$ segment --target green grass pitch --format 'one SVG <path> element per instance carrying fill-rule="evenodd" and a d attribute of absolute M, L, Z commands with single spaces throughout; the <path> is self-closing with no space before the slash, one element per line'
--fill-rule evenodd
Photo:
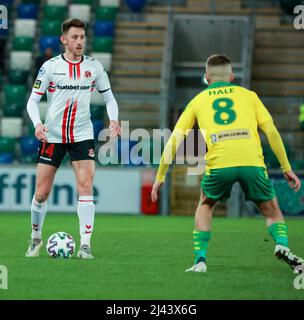
<path fill-rule="evenodd" d="M 245 219 L 235 219 L 215 218 L 213 222 L 212 238 L 210 243 L 208 255 L 208 272 L 204 274 L 185 273 L 185 269 L 193 263 L 192 242 L 193 218 L 187 217 L 166 217 L 97 215 L 92 240 L 92 247 L 96 260 L 78 260 L 75 255 L 70 259 L 49 259 L 44 248 L 39 258 L 24 258 L 30 233 L 30 214 L 0 214 L 0 265 L 5 265 L 8 269 L 8 290 L 0 290 L 0 299 L 106 299 L 115 300 L 138 299 L 142 300 L 167 299 L 304 299 L 304 289 L 294 290 L 293 283 L 296 276 L 288 266 L 273 257 L 274 244 L 265 227 L 265 221 L 259 218 Z M 45 243 L 48 236 L 56 231 L 67 231 L 75 237 L 78 250 L 79 243 L 77 215 L 49 213 L 46 218 L 43 237 Z M 304 219 L 288 219 L 290 246 L 299 255 L 304 256 Z"/>

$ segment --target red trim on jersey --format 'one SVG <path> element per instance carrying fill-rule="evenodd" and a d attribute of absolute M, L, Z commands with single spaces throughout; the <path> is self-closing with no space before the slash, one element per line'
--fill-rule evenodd
<path fill-rule="evenodd" d="M 62 126 L 62 143 L 66 143 L 67 141 L 66 131 L 67 123 L 68 113 L 70 104 L 70 100 L 69 99 L 66 103 L 66 104 L 63 117 Z"/>
<path fill-rule="evenodd" d="M 94 200 L 77 200 L 80 202 L 94 202 Z"/>
<path fill-rule="evenodd" d="M 45 93 L 37 92 L 33 92 L 39 95 L 43 95 Z"/>
<path fill-rule="evenodd" d="M 81 77 L 81 73 L 80 64 L 77 64 L 76 67 L 77 75 L 77 79 L 80 79 Z"/>
<path fill-rule="evenodd" d="M 76 99 L 73 105 L 72 113 L 70 123 L 69 134 L 70 136 L 70 143 L 74 143 L 74 134 L 73 132 L 74 128 L 74 124 L 76 115 L 77 107 L 77 101 Z"/>
<path fill-rule="evenodd" d="M 73 64 L 72 64 L 69 62 L 68 61 L 69 65 L 69 78 L 72 79 L 73 79 Z"/>

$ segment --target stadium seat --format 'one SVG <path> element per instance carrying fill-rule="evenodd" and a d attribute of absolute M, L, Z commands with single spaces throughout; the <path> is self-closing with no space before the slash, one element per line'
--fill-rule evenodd
<path fill-rule="evenodd" d="M 100 132 L 103 128 L 103 121 L 101 120 L 92 120 L 93 127 L 94 133 L 94 138 L 97 142 L 98 140 L 98 136 Z"/>
<path fill-rule="evenodd" d="M 18 18 L 23 19 L 35 19 L 36 21 L 38 14 L 38 7 L 36 4 L 30 3 L 20 3 L 17 8 L 18 14 Z"/>
<path fill-rule="evenodd" d="M 7 38 L 9 34 L 8 31 L 8 29 L 6 29 L 0 28 L 0 37 L 3 38 Z"/>
<path fill-rule="evenodd" d="M 100 52 L 113 53 L 113 44 L 114 46 L 113 38 L 111 37 L 94 37 L 92 47 L 94 52 Z"/>
<path fill-rule="evenodd" d="M 14 31 L 14 35 L 17 37 L 21 36 L 25 36 L 34 38 L 35 37 L 37 21 L 32 19 L 17 19 L 15 20 Z"/>
<path fill-rule="evenodd" d="M 14 154 L 15 152 L 15 147 L 16 139 L 11 137 L 0 136 L 0 153 L 9 153 Z"/>
<path fill-rule="evenodd" d="M 62 6 L 66 7 L 68 3 L 68 0 L 47 0 L 47 4 L 49 5 L 53 5 Z"/>
<path fill-rule="evenodd" d="M 142 11 L 142 10 L 146 4 L 146 0 L 125 0 L 126 3 L 132 12 L 138 13 Z"/>
<path fill-rule="evenodd" d="M 27 135 L 31 136 L 35 136 L 35 129 L 32 122 L 27 115 L 26 130 L 25 130 L 27 134 Z"/>
<path fill-rule="evenodd" d="M 26 70 L 27 71 L 31 69 L 32 61 L 32 52 L 26 51 L 11 51 L 10 58 L 10 69 L 22 70 Z"/>
<path fill-rule="evenodd" d="M 47 48 L 52 48 L 52 49 L 55 55 L 56 54 L 60 52 L 60 43 L 59 36 L 43 36 L 40 38 L 39 45 L 41 54 L 42 53 L 44 53 Z"/>
<path fill-rule="evenodd" d="M 31 3 L 38 4 L 38 6 L 41 2 L 41 0 L 22 0 L 22 3 Z"/>
<path fill-rule="evenodd" d="M 109 7 L 119 7 L 120 5 L 120 0 L 99 0 L 99 5 L 104 7 L 108 6 Z"/>
<path fill-rule="evenodd" d="M 15 37 L 13 40 L 13 50 L 18 51 L 32 51 L 33 45 L 33 40 L 35 40 L 31 37 L 19 36 L 20 37 Z"/>
<path fill-rule="evenodd" d="M 13 69 L 9 70 L 9 81 L 13 84 L 22 84 L 26 83 L 29 73 L 28 71 L 22 70 L 16 70 Z"/>
<path fill-rule="evenodd" d="M 46 5 L 44 8 L 44 18 L 46 19 L 50 19 L 59 20 L 63 21 L 65 17 L 66 13 L 66 9 L 64 6 L 54 5 Z"/>
<path fill-rule="evenodd" d="M 11 164 L 14 160 L 14 158 L 12 154 L 10 153 L 0 153 L 0 164 Z"/>
<path fill-rule="evenodd" d="M 291 160 L 291 166 L 293 169 L 294 170 L 303 170 L 304 166 L 304 160 Z"/>
<path fill-rule="evenodd" d="M 117 12 L 117 8 L 115 7 L 98 7 L 96 10 L 96 20 L 99 21 L 115 21 Z"/>
<path fill-rule="evenodd" d="M 1 135 L 5 137 L 16 138 L 18 138 L 22 136 L 22 122 L 23 122 L 22 118 L 19 117 L 15 118 L 9 118 L 3 117 L 1 120 Z"/>
<path fill-rule="evenodd" d="M 76 4 L 83 4 L 92 5 L 94 1 L 92 0 L 72 0 L 71 3 Z"/>
<path fill-rule="evenodd" d="M 57 36 L 61 34 L 61 27 L 62 21 L 60 20 L 52 20 L 46 19 L 44 20 L 43 20 L 41 29 L 42 35 L 49 36 Z"/>
<path fill-rule="evenodd" d="M 22 156 L 27 156 L 34 155 L 38 152 L 37 151 L 39 145 L 39 141 L 33 136 L 22 136 L 20 139 L 20 148 Z"/>
<path fill-rule="evenodd" d="M 5 7 L 9 7 L 13 5 L 14 0 L 2 0 L 1 3 L 1 4 L 7 6 Z"/>
<path fill-rule="evenodd" d="M 23 115 L 24 105 L 25 104 L 21 102 L 18 102 L 14 103 L 6 103 L 4 106 L 3 111 L 3 115 L 6 117 L 20 117 L 20 119 Z"/>
<path fill-rule="evenodd" d="M 103 106 L 99 104 L 97 105 L 91 105 L 90 107 L 91 119 L 94 120 L 103 120 L 104 114 L 105 106 Z"/>
<path fill-rule="evenodd" d="M 7 104 L 16 103 L 21 102 L 19 103 L 24 103 L 26 98 L 26 86 L 22 85 L 5 84 L 3 88 L 5 100 L 6 105 Z"/>
<path fill-rule="evenodd" d="M 103 65 L 104 69 L 108 72 L 111 70 L 112 58 L 112 54 L 110 53 L 104 53 L 96 52 L 92 52 L 91 55 L 91 57 L 97 60 Z"/>
<path fill-rule="evenodd" d="M 114 36 L 115 24 L 115 23 L 108 21 L 96 21 L 96 22 L 94 26 L 94 35 L 97 36 L 105 36 L 112 37 Z"/>
<path fill-rule="evenodd" d="M 69 6 L 69 17 L 72 18 L 77 18 L 87 23 L 90 22 L 90 13 L 91 7 L 88 5 L 83 5 L 73 4 Z"/>

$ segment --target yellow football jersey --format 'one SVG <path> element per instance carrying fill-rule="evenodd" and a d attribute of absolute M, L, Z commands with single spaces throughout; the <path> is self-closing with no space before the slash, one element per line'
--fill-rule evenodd
<path fill-rule="evenodd" d="M 255 93 L 247 89 L 230 83 L 222 82 L 216 82 L 192 99 L 184 111 L 176 124 L 175 129 L 179 129 L 185 134 L 193 127 L 196 121 L 205 139 L 207 145 L 208 151 L 206 155 L 206 170 L 216 168 L 220 168 L 240 166 L 254 166 L 265 167 L 262 149 L 258 131 L 258 126 L 273 119 L 261 101 Z"/>

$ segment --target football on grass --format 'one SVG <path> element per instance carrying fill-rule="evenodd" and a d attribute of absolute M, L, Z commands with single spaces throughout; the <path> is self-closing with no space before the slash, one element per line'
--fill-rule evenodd
<path fill-rule="evenodd" d="M 72 236 L 69 234 L 65 232 L 56 232 L 49 237 L 46 245 L 46 249 L 49 256 L 49 257 L 54 258 L 71 258 L 73 255 L 75 251 L 75 242 Z"/>

